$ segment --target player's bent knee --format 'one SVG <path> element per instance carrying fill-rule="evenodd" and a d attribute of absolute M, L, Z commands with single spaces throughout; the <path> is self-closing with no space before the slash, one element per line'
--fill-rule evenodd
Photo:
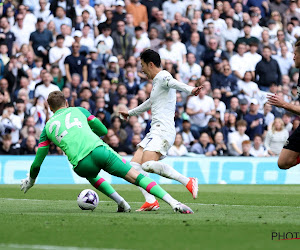
<path fill-rule="evenodd" d="M 142 164 L 142 169 L 147 172 L 154 173 L 153 164 L 156 162 L 154 161 L 148 161 Z"/>
<path fill-rule="evenodd" d="M 282 169 L 288 169 L 292 167 L 293 165 L 292 163 L 287 160 L 283 160 L 279 158 L 277 163 L 279 168 Z"/>

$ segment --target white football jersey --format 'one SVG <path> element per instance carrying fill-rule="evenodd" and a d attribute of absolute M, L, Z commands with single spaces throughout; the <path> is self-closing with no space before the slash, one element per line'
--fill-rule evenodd
<path fill-rule="evenodd" d="M 176 90 L 183 91 L 190 94 L 194 87 L 188 85 L 178 81 L 172 77 L 172 75 L 167 70 L 161 70 L 154 78 L 152 84 L 152 90 L 149 99 L 137 107 L 129 111 L 130 116 L 134 115 L 138 115 L 142 113 L 151 108 L 152 118 L 150 133 L 151 132 L 156 129 L 166 133 L 176 134 L 174 120 L 176 104 Z"/>

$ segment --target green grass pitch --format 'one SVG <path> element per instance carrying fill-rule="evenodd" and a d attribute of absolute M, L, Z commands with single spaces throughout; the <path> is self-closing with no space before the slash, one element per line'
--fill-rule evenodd
<path fill-rule="evenodd" d="M 141 206 L 143 198 L 138 189 L 132 185 L 115 185 L 116 190 L 129 202 L 132 208 L 132 213 L 116 213 L 117 206 L 106 197 L 98 192 L 101 203 L 94 212 L 80 210 L 77 205 L 76 198 L 80 191 L 91 186 L 87 185 L 36 185 L 24 195 L 17 185 L 0 185 L 0 249 L 65 249 L 69 250 L 86 249 L 193 249 L 220 249 L 224 250 L 265 249 L 300 249 L 300 240 L 272 241 L 272 232 L 300 232 L 300 186 L 296 185 L 199 185 L 199 199 L 193 200 L 191 195 L 182 185 L 162 185 L 173 197 L 188 205 L 194 210 L 195 214 L 175 214 L 169 206 L 160 200 L 161 209 L 156 212 L 134 212 Z"/>

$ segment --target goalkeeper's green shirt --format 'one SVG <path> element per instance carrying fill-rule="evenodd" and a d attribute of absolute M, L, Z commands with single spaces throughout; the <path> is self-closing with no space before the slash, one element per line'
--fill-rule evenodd
<path fill-rule="evenodd" d="M 67 156 L 69 160 L 74 167 L 77 166 L 78 162 L 88 155 L 92 150 L 101 145 L 103 145 L 103 141 L 93 132 L 88 123 L 90 121 L 93 119 L 98 119 L 93 116 L 86 110 L 82 108 L 78 108 L 66 108 L 57 110 L 51 118 L 46 124 L 44 129 L 41 135 L 39 143 L 39 147 L 47 146 L 51 141 L 63 150 Z"/>

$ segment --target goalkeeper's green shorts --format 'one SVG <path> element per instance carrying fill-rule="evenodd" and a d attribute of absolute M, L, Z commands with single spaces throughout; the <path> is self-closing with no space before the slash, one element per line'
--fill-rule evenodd
<path fill-rule="evenodd" d="M 101 169 L 105 170 L 107 172 L 112 175 L 119 177 L 124 178 L 128 172 L 131 168 L 130 162 L 128 162 L 114 151 L 108 145 L 104 144 L 94 149 L 91 153 L 81 160 L 78 164 L 74 169 L 74 170 L 79 176 L 87 178 L 93 178 L 97 176 Z"/>

